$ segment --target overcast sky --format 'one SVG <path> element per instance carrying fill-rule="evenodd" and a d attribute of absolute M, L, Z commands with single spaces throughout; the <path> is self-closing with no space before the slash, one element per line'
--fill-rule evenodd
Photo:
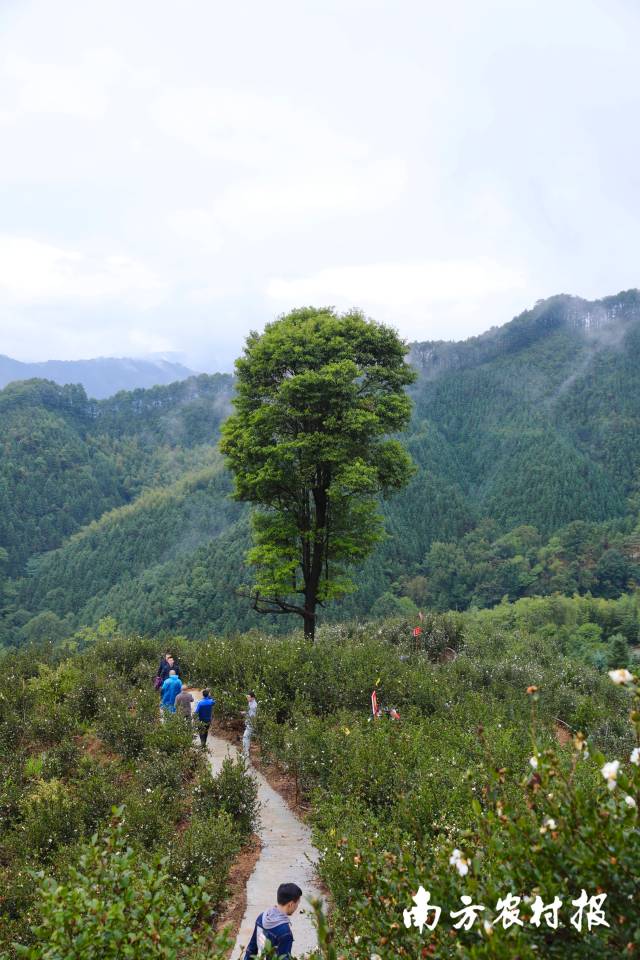
<path fill-rule="evenodd" d="M 460 339 L 506 321 L 541 298 L 561 291 L 593 298 L 640 285 L 640 127 L 639 4 L 634 0 L 476 0 L 237 0 L 0 0 L 0 352 L 24 360 L 177 352 L 195 369 L 228 369 L 246 334 L 290 307 L 303 304 L 355 306 L 394 326 L 408 339 Z"/>

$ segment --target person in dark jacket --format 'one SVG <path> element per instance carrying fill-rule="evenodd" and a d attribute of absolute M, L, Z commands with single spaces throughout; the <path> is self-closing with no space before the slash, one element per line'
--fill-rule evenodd
<path fill-rule="evenodd" d="M 292 958 L 293 937 L 290 918 L 298 908 L 302 894 L 301 888 L 296 883 L 284 883 L 279 886 L 277 892 L 277 906 L 269 908 L 259 915 L 256 921 L 252 937 L 248 945 L 243 960 L 251 960 L 262 955 L 267 943 L 271 944 L 277 957 L 286 958 Z"/>
<path fill-rule="evenodd" d="M 162 682 L 168 677 L 171 670 L 174 670 L 177 676 L 180 676 L 180 668 L 177 660 L 169 651 L 162 656 L 158 670 L 158 676 Z"/>
<path fill-rule="evenodd" d="M 198 732 L 202 747 L 206 747 L 208 734 L 212 719 L 214 706 L 216 701 L 211 697 L 209 689 L 204 689 L 201 699 L 196 706 L 194 713 L 198 726 Z"/>

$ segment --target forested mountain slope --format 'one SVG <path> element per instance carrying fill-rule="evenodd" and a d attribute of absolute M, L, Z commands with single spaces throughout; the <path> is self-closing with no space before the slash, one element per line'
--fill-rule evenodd
<path fill-rule="evenodd" d="M 104 401 L 89 400 L 81 386 L 59 386 L 49 381 L 33 380 L 11 384 L 0 392 L 0 545 L 8 552 L 8 573 L 20 576 L 29 557 L 55 548 L 83 525 L 115 507 L 132 502 L 143 490 L 173 482 L 187 470 L 210 462 L 219 426 L 229 411 L 232 378 L 222 375 L 202 376 L 168 386 L 123 393 Z"/>
<path fill-rule="evenodd" d="M 594 303 L 562 295 L 542 302 L 504 326 L 462 343 L 418 343 L 411 346 L 411 359 L 421 375 L 412 389 L 416 409 L 405 439 L 419 470 L 402 494 L 383 505 L 389 537 L 358 575 L 359 592 L 327 612 L 330 617 L 415 611 L 415 605 L 440 608 L 493 605 L 502 598 L 556 592 L 618 596 L 639 578 L 640 358 L 640 292 L 632 291 Z M 170 386 L 124 393 L 103 402 L 88 401 L 81 388 L 59 388 L 41 381 L 13 385 L 0 393 L 0 441 L 4 454 L 0 468 L 0 544 L 8 550 L 11 574 L 20 575 L 30 557 L 55 549 L 28 566 L 29 577 L 7 589 L 5 632 L 19 637 L 34 616 L 49 610 L 77 626 L 109 613 L 136 630 L 233 630 L 263 623 L 233 591 L 247 576 L 242 560 L 248 541 L 247 511 L 228 501 L 229 479 L 220 469 L 215 450 L 219 424 L 229 410 L 232 378 L 203 376 Z M 72 536 L 108 511 L 108 516 Z"/>

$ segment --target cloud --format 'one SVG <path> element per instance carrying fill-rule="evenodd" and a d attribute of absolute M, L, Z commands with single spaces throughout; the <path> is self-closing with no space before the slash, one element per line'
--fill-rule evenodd
<path fill-rule="evenodd" d="M 195 208 L 191 209 L 179 209 L 168 215 L 168 224 L 178 239 L 187 244 L 190 252 L 194 250 L 205 255 L 211 255 L 220 252 L 223 246 L 223 242 L 220 229 L 213 214 L 205 209 Z"/>
<path fill-rule="evenodd" d="M 118 255 L 96 258 L 71 250 L 64 249 L 26 237 L 0 235 L 0 296 L 10 303 L 20 305 L 63 302 L 119 300 L 144 308 L 155 305 L 164 298 L 165 286 L 158 276 L 143 264 L 133 259 Z"/>
<path fill-rule="evenodd" d="M 11 54 L 4 60 L 2 71 L 13 87 L 10 112 L 15 116 L 25 113 L 51 113 L 91 118 L 103 115 L 106 111 L 110 96 L 110 89 L 123 73 L 123 65 L 120 58 L 114 51 L 104 49 L 88 51 L 76 64 L 59 64 L 34 62 L 23 57 Z"/>
<path fill-rule="evenodd" d="M 309 218 L 317 221 L 380 210 L 392 204 L 401 194 L 406 182 L 406 167 L 398 157 L 357 163 L 338 163 L 335 159 L 324 164 L 305 165 L 282 174 L 264 175 L 232 184 L 224 192 L 216 206 L 218 217 L 231 228 L 245 231 L 258 224 L 281 230 L 308 224 Z"/>
<path fill-rule="evenodd" d="M 169 136 L 183 142 L 209 158 L 229 161 L 246 169 L 252 170 L 279 165 L 282 161 L 292 164 L 315 155 L 319 158 L 333 156 L 337 153 L 354 158 L 363 155 L 364 149 L 357 139 L 337 133 L 320 114 L 293 104 L 287 99 L 216 87 L 175 88 L 158 96 L 151 108 L 151 113 L 159 129 Z"/>
<path fill-rule="evenodd" d="M 273 278 L 267 283 L 266 296 L 285 309 L 302 303 L 331 304 L 342 307 L 360 307 L 387 315 L 401 310 L 406 313 L 417 311 L 417 316 L 423 316 L 424 307 L 449 303 L 464 304 L 476 303 L 486 298 L 525 288 L 526 282 L 522 270 L 483 257 L 475 259 L 429 260 L 404 263 L 390 262 L 328 268 L 306 277 L 294 279 Z"/>
<path fill-rule="evenodd" d="M 405 187 L 407 177 L 406 162 L 393 153 L 380 155 L 359 139 L 336 129 L 318 112 L 297 106 L 285 99 L 225 89 L 199 88 L 168 91 L 157 98 L 152 107 L 152 116 L 162 132 L 217 164 L 218 175 L 211 175 L 211 201 L 206 213 L 216 224 L 250 235 L 254 229 L 278 231 L 305 224 L 310 216 L 320 221 L 335 216 L 379 210 L 393 203 Z"/>

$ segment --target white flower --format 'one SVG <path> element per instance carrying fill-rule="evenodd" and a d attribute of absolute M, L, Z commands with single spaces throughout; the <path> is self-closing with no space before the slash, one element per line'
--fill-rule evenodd
<path fill-rule="evenodd" d="M 557 825 L 556 824 L 555 820 L 552 818 L 546 818 L 544 822 L 546 827 L 550 830 L 555 830 Z"/>
<path fill-rule="evenodd" d="M 615 684 L 619 685 L 628 683 L 633 680 L 633 675 L 627 668 L 621 668 L 609 671 L 609 676 Z"/>
<path fill-rule="evenodd" d="M 534 770 L 537 769 L 538 765 L 538 759 L 536 756 L 532 756 L 529 761 L 529 762 L 531 766 Z"/>
<path fill-rule="evenodd" d="M 624 799 L 627 806 L 631 808 L 635 808 L 636 807 L 636 803 L 635 799 L 631 796 L 630 795 L 626 795 Z"/>
<path fill-rule="evenodd" d="M 461 851 L 456 848 L 449 859 L 449 863 L 454 866 L 455 866 L 460 876 L 465 876 L 468 872 L 469 869 L 468 862 L 462 855 Z"/>
<path fill-rule="evenodd" d="M 615 789 L 617 783 L 616 779 L 618 770 L 620 765 L 620 761 L 616 760 L 604 764 L 601 770 L 602 776 L 607 780 L 609 789 L 611 790 Z"/>
<path fill-rule="evenodd" d="M 484 920 L 483 925 L 485 932 L 490 937 L 493 933 L 493 926 L 488 920 Z"/>
<path fill-rule="evenodd" d="M 635 747 L 630 756 L 630 762 L 635 765 L 640 766 L 640 747 Z"/>

